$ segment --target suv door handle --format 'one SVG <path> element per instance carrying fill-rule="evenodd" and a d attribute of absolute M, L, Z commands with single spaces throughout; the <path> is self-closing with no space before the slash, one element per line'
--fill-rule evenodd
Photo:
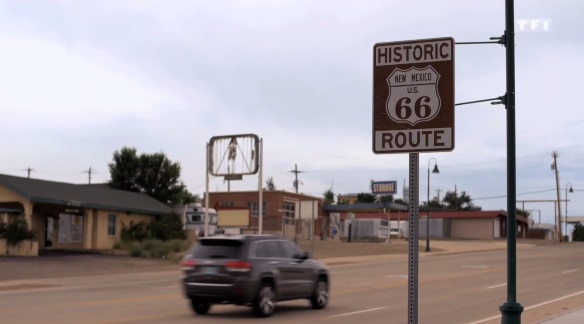
<path fill-rule="evenodd" d="M 277 264 L 280 262 L 276 261 L 272 261 L 268 264 L 275 265 L 273 264 Z"/>

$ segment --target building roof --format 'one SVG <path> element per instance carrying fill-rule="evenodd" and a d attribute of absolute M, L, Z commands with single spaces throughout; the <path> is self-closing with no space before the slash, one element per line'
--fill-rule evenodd
<path fill-rule="evenodd" d="M 300 193 L 289 192 L 284 190 L 265 190 L 265 188 L 262 192 L 263 195 L 279 194 L 283 194 L 286 196 L 290 196 L 298 198 L 311 198 L 311 200 L 317 200 L 321 201 L 325 199 L 322 197 L 318 197 Z M 218 195 L 229 196 L 239 195 L 243 194 L 258 193 L 258 190 L 252 191 L 221 191 L 209 192 L 209 197 Z"/>
<path fill-rule="evenodd" d="M 152 215 L 158 215 L 173 212 L 170 207 L 145 194 L 138 193 L 114 189 L 97 185 L 81 185 L 43 180 L 26 178 L 0 174 L 0 184 L 20 195 L 35 203 L 44 203 L 68 206 L 74 206 L 124 212 L 131 212 Z"/>
<path fill-rule="evenodd" d="M 401 204 L 391 203 L 387 203 L 363 203 L 347 204 L 327 205 L 323 206 L 323 210 L 329 212 L 362 212 L 372 214 L 374 214 L 370 212 L 377 212 L 383 210 L 384 206 L 388 210 L 393 212 L 398 211 L 402 211 L 407 212 L 407 206 Z"/>

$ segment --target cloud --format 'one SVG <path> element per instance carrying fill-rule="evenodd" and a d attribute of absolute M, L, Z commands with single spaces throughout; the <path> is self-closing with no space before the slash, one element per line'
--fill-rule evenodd
<path fill-rule="evenodd" d="M 59 179 L 80 181 L 87 175 L 75 173 L 92 166 L 100 170 L 95 179 L 107 180 L 107 164 L 113 151 L 126 144 L 147 152 L 162 150 L 183 165 L 183 177 L 193 192 L 204 190 L 205 144 L 212 136 L 254 132 L 264 138 L 265 177 L 273 176 L 277 186 L 291 191 L 294 178 L 290 171 L 296 162 L 301 170 L 302 190 L 318 196 L 333 184 L 336 193 L 367 191 L 370 179 L 393 179 L 401 185 L 408 174 L 408 155 L 374 155 L 371 150 L 371 103 L 372 51 L 373 43 L 409 39 L 451 36 L 458 41 L 486 41 L 490 37 L 503 35 L 505 6 L 488 1 L 276 1 L 127 1 L 113 3 L 98 1 L 7 1 L 0 4 L 0 41 L 6 45 L 0 55 L 0 105 L 8 132 L 21 134 L 4 148 L 14 153 L 5 162 L 10 171 L 30 165 Z M 547 33 L 516 33 L 517 110 L 517 191 L 527 192 L 556 185 L 549 169 L 551 151 L 560 150 L 561 182 L 581 179 L 581 126 L 584 117 L 577 105 L 582 68 L 578 54 L 584 48 L 578 25 L 582 6 L 579 2 L 516 1 L 516 17 L 552 18 L 552 30 Z M 457 187 L 475 197 L 499 195 L 506 193 L 506 112 L 503 106 L 486 103 L 456 107 L 456 147 L 453 152 L 420 154 L 421 187 L 425 187 L 425 173 L 430 156 L 437 159 L 442 173 L 432 177 L 431 190 Z M 505 93 L 505 48 L 499 45 L 457 45 L 456 50 L 456 102 L 498 97 Z M 242 182 L 232 182 L 232 188 L 253 189 L 257 184 L 256 177 L 246 177 Z M 482 200 L 490 208 L 506 208 L 504 199 Z M 227 188 L 221 179 L 212 179 L 211 190 Z M 584 205 L 574 204 L 574 211 L 584 211 Z M 546 206 L 547 218 L 554 210 Z"/>

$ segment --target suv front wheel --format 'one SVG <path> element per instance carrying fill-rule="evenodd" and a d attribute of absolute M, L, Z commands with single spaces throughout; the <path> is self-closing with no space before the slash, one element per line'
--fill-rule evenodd
<path fill-rule="evenodd" d="M 210 304 L 202 303 L 194 299 L 191 299 L 191 306 L 194 312 L 199 315 L 204 315 L 208 314 L 209 311 L 211 306 Z"/>
<path fill-rule="evenodd" d="M 311 305 L 313 309 L 322 309 L 326 307 L 328 303 L 329 299 L 328 283 L 324 277 L 320 277 L 317 282 L 314 292 L 310 299 Z"/>

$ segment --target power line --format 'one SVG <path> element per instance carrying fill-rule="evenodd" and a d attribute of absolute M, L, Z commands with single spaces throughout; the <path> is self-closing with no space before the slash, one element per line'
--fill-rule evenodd
<path fill-rule="evenodd" d="M 546 190 L 532 191 L 533 192 L 518 193 L 516 194 L 517 196 L 522 195 L 527 195 L 531 194 L 547 192 L 554 191 L 557 189 L 544 189 Z M 472 198 L 473 202 L 475 200 L 485 200 L 492 199 L 505 198 L 508 196 L 506 195 L 501 195 L 499 196 L 482 197 L 478 198 Z"/>

